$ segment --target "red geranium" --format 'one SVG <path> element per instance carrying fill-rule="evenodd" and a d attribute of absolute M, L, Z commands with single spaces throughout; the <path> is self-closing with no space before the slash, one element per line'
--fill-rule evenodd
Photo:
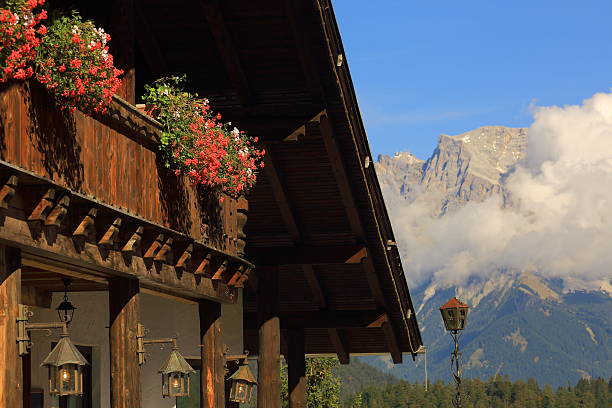
<path fill-rule="evenodd" d="M 5 82 L 11 79 L 18 79 L 23 80 L 32 77 L 34 73 L 34 60 L 43 37 L 46 33 L 46 27 L 39 22 L 47 18 L 46 10 L 36 10 L 43 5 L 45 0 L 18 0 L 7 2 L 7 8 L 0 9 L 0 82 Z"/>

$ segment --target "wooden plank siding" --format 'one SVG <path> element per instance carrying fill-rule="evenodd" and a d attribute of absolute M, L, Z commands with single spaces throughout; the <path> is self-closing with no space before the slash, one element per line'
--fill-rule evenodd
<path fill-rule="evenodd" d="M 4 84 L 0 86 L 0 158 L 4 161 L 86 196 L 92 200 L 108 205 L 161 226 L 177 231 L 214 248 L 237 256 L 236 200 L 226 197 L 223 203 L 218 203 L 212 195 L 192 186 L 186 178 L 177 176 L 160 161 L 156 138 L 161 129 L 125 102 L 115 101 L 109 114 L 98 118 L 89 117 L 77 111 L 73 114 L 58 109 L 40 86 L 33 82 Z"/>

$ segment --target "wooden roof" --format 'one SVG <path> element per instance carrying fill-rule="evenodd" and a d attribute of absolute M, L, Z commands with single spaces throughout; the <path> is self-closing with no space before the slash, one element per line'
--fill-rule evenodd
<path fill-rule="evenodd" d="M 172 73 L 188 73 L 191 87 L 210 99 L 214 108 L 240 128 L 259 138 L 267 151 L 266 166 L 249 198 L 249 217 L 247 225 L 247 258 L 259 265 L 279 265 L 281 327 L 301 326 L 305 328 L 307 354 L 337 353 L 345 361 L 348 353 L 391 353 L 394 361 L 400 362 L 402 352 L 414 353 L 423 345 L 391 227 L 375 172 L 332 7 L 328 0 L 235 0 L 231 1 L 189 0 L 182 2 L 149 0 L 137 10 L 138 44 L 141 57 L 136 62 L 137 82 L 141 85 L 156 76 Z M 254 292 L 245 290 L 245 347 L 256 351 L 257 335 L 250 323 L 256 300 Z"/>

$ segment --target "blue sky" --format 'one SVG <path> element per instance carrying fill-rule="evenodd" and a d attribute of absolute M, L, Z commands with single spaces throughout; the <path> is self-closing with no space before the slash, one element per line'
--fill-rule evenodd
<path fill-rule="evenodd" d="M 430 157 L 440 133 L 457 134 L 484 125 L 529 126 L 531 122 L 530 105 L 574 105 L 597 92 L 608 92 L 612 86 L 612 0 L 433 0 L 332 0 L 373 154 L 391 154 L 396 151 L 410 151 L 422 158 Z"/>

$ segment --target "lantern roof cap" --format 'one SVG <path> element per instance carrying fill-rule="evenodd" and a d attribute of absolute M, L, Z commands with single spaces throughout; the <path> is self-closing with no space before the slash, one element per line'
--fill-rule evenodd
<path fill-rule="evenodd" d="M 453 297 L 447 302 L 442 306 L 441 305 L 440 310 L 444 309 L 455 308 L 468 308 L 470 307 L 466 304 L 460 301 L 455 297 Z"/>
<path fill-rule="evenodd" d="M 58 367 L 67 364 L 74 364 L 82 366 L 89 365 L 87 361 L 67 336 L 63 336 L 42 363 L 41 366 L 54 366 Z"/>
<path fill-rule="evenodd" d="M 158 372 L 162 374 L 177 373 L 175 372 L 187 374 L 194 373 L 196 372 L 192 367 L 180 353 L 178 350 L 174 349 L 171 353 Z"/>
<path fill-rule="evenodd" d="M 241 380 L 249 383 L 256 384 L 257 384 L 257 381 L 251 371 L 248 365 L 249 364 L 241 364 L 236 372 L 229 377 L 230 380 Z"/>

